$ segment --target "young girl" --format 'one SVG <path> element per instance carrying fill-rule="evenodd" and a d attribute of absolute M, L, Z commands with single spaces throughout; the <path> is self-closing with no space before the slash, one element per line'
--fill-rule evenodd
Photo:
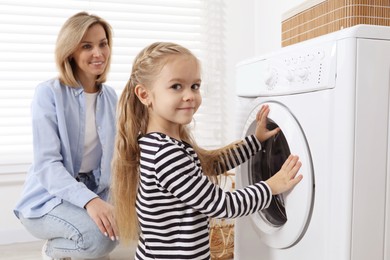
<path fill-rule="evenodd" d="M 201 103 L 200 88 L 201 84 L 199 60 L 187 49 L 174 43 L 154 43 L 140 52 L 133 63 L 131 76 L 119 100 L 117 134 L 115 146 L 113 166 L 113 195 L 121 240 L 139 238 L 135 259 L 209 259 L 209 218 L 233 218 L 251 214 L 269 206 L 273 194 L 282 193 L 292 188 L 302 179 L 302 175 L 296 176 L 301 164 L 296 156 L 289 156 L 279 172 L 265 182 L 260 182 L 234 192 L 226 192 L 211 181 L 211 177 L 233 168 L 247 160 L 261 149 L 261 143 L 280 130 L 267 131 L 266 124 L 269 109 L 266 105 L 258 112 L 256 133 L 239 142 L 214 151 L 206 151 L 197 146 L 187 127 Z"/>

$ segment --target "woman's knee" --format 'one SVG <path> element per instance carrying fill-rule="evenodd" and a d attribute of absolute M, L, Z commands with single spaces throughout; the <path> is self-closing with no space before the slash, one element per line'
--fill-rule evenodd
<path fill-rule="evenodd" d="M 91 230 L 82 235 L 79 239 L 78 243 L 79 249 L 82 254 L 91 258 L 96 258 L 101 257 L 107 255 L 115 248 L 118 243 L 117 241 L 113 241 L 109 238 L 105 236 L 101 233 L 99 229 L 95 230 Z"/>

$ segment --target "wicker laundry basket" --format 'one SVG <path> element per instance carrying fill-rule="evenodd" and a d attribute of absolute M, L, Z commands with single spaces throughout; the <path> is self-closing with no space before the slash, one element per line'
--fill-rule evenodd
<path fill-rule="evenodd" d="M 226 260 L 234 258 L 234 220 L 228 219 L 210 219 L 210 244 L 211 260 Z M 235 173 L 227 173 L 222 176 L 220 181 L 223 188 L 229 190 L 235 190 Z"/>
<path fill-rule="evenodd" d="M 282 47 L 286 46 L 345 28 L 360 24 L 364 24 L 390 26 L 390 0 L 307 0 L 295 8 L 290 10 L 283 15 L 282 22 Z"/>

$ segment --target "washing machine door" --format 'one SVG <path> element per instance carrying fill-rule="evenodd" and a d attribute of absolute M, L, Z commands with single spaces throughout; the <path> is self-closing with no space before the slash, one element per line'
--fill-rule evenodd
<path fill-rule="evenodd" d="M 303 236 L 309 224 L 314 201 L 314 176 L 310 151 L 303 131 L 299 123 L 288 108 L 281 103 L 273 102 L 267 102 L 265 103 L 259 103 L 251 112 L 244 127 L 243 137 L 255 133 L 256 121 L 256 115 L 263 104 L 269 104 L 270 110 L 267 126 L 270 130 L 278 126 L 281 130 L 279 133 L 262 144 L 262 150 L 244 164 L 240 166 L 240 172 L 237 177 L 241 179 L 241 182 L 244 186 L 266 180 L 280 170 L 281 166 L 290 154 L 298 155 L 302 164 L 299 174 L 303 174 L 303 180 L 292 190 L 285 193 L 274 196 L 269 207 L 251 215 L 250 217 L 263 242 L 267 245 L 273 248 L 288 248 L 299 242 Z"/>

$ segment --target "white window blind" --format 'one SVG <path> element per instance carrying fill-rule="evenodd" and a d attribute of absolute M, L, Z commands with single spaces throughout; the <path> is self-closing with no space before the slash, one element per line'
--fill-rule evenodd
<path fill-rule="evenodd" d="M 114 32 L 112 65 L 107 83 L 116 89 L 119 96 L 129 76 L 133 59 L 142 48 L 155 41 L 172 41 L 183 45 L 192 50 L 202 62 L 203 80 L 202 86 L 203 103 L 195 118 L 194 133 L 199 144 L 205 147 L 214 147 L 222 144 L 222 114 L 223 56 L 223 0 L 113 0 L 109 1 L 97 0 L 92 1 L 74 0 L 0 0 L 0 173 L 24 173 L 32 163 L 32 136 L 30 106 L 32 97 L 37 84 L 57 75 L 54 57 L 55 42 L 60 28 L 67 18 L 79 11 L 86 11 L 101 16 L 111 24 Z"/>

